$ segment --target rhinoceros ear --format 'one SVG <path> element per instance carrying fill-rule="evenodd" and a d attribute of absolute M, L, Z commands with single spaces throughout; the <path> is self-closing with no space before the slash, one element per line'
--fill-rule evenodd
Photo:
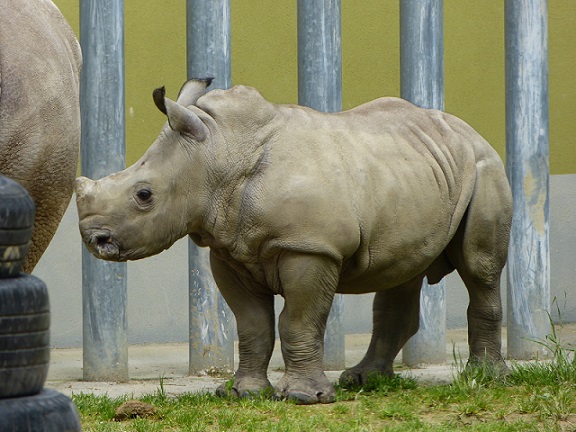
<path fill-rule="evenodd" d="M 214 78 L 195 78 L 191 79 L 184 83 L 178 95 L 177 102 L 181 105 L 186 106 L 195 105 L 197 101 L 200 97 L 206 93 L 206 89 L 211 83 Z"/>
<path fill-rule="evenodd" d="M 153 96 L 154 102 L 161 112 L 167 115 L 169 124 L 173 130 L 193 136 L 196 141 L 203 141 L 207 136 L 207 128 L 200 118 L 189 109 L 182 105 L 171 100 L 165 96 L 165 87 L 154 89 Z"/>

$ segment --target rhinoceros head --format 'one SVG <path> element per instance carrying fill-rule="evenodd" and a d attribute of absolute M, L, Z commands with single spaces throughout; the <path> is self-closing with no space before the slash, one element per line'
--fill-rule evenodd
<path fill-rule="evenodd" d="M 201 218 L 202 198 L 201 188 L 205 182 L 203 166 L 205 155 L 202 149 L 209 139 L 209 130 L 204 121 L 207 115 L 193 105 L 205 92 L 211 80 L 189 80 L 182 88 L 176 102 L 166 98 L 164 88 L 156 89 L 153 94 L 156 105 L 168 118 L 168 122 L 156 140 L 139 160 L 129 168 L 96 181 L 83 177 L 76 179 L 76 190 L 80 232 L 83 240 L 91 253 L 100 258 L 113 261 L 135 260 L 159 253 L 171 246 L 174 242 L 188 233 L 195 221 Z M 190 200 L 191 191 L 199 199 Z M 185 171 L 186 182 L 180 181 Z"/>

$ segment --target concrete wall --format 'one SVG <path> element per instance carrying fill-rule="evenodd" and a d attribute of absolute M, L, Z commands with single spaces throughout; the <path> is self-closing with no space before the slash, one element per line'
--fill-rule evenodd
<path fill-rule="evenodd" d="M 130 343 L 173 342 L 184 342 L 188 340 L 188 309 L 187 238 L 178 242 L 170 249 L 157 256 L 128 264 L 128 334 Z M 54 239 L 34 273 L 47 283 L 50 295 L 52 318 L 51 333 L 51 345 L 55 347 L 82 346 L 81 241 L 77 226 L 77 216 L 74 203 L 72 203 Z M 576 322 L 576 299 L 574 288 L 576 277 L 576 262 L 574 256 L 576 243 L 576 174 L 553 176 L 551 182 L 551 290 L 564 321 Z M 366 332 L 371 331 L 371 295 L 345 296 L 345 329 L 347 333 Z M 451 328 L 466 327 L 467 292 L 456 273 L 448 276 L 447 293 L 447 325 Z M 505 289 L 506 285 L 503 278 L 502 298 L 506 299 Z M 276 312 L 280 311 L 282 300 L 278 298 Z M 557 318 L 556 305 L 552 305 L 553 315 Z"/>

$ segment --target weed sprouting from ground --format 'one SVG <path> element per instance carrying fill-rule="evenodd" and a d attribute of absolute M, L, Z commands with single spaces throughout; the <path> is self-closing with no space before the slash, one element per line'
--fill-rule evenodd
<path fill-rule="evenodd" d="M 160 399 L 164 399 L 166 398 L 166 394 L 164 386 L 164 377 L 162 374 L 159 379 L 159 387 L 157 390 L 157 395 Z"/>
<path fill-rule="evenodd" d="M 510 378 L 512 383 L 519 384 L 526 384 L 546 386 L 553 385 L 570 385 L 576 382 L 576 360 L 574 354 L 574 349 L 570 348 L 563 344 L 557 331 L 557 326 L 553 321 L 549 313 L 549 318 L 551 325 L 551 333 L 546 336 L 544 340 L 535 340 L 534 342 L 539 344 L 545 348 L 551 355 L 551 359 L 547 361 L 534 362 L 520 365 L 515 364 Z M 558 310 L 559 316 L 561 317 L 560 311 Z"/>

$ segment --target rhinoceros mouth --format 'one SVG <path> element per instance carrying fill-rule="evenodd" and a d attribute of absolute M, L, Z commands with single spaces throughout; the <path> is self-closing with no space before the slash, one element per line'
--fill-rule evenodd
<path fill-rule="evenodd" d="M 86 244 L 92 253 L 99 258 L 112 261 L 120 261 L 120 249 L 118 243 L 113 238 L 110 231 L 106 230 L 95 230 L 88 234 L 86 240 Z"/>

